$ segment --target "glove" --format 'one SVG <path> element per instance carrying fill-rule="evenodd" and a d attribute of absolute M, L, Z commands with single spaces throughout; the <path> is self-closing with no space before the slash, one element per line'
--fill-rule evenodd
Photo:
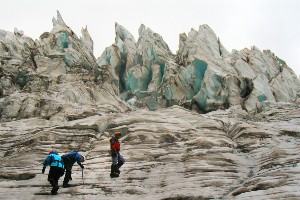
<path fill-rule="evenodd" d="M 45 169 L 47 168 L 43 167 L 42 171 L 43 175 L 45 173 Z"/>
<path fill-rule="evenodd" d="M 84 166 L 82 165 L 80 165 L 81 169 L 84 169 Z"/>

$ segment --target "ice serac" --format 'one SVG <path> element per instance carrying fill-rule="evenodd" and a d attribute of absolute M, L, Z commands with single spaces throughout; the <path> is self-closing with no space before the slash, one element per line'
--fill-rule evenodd
<path fill-rule="evenodd" d="M 13 33 L 0 29 L 0 82 L 0 93 L 1 97 L 8 96 L 15 92 L 19 92 L 26 84 L 28 80 L 27 74 L 35 70 L 37 66 L 35 61 L 34 56 L 36 49 L 34 40 L 26 36 L 22 33 L 16 29 Z"/>
<path fill-rule="evenodd" d="M 41 115 L 48 118 L 54 116 L 64 110 L 68 113 L 73 111 L 77 104 L 86 105 L 82 110 L 89 109 L 94 106 L 98 108 L 111 103 L 112 107 L 118 110 L 127 110 L 126 100 L 139 107 L 147 107 L 151 110 L 174 105 L 179 105 L 203 113 L 238 105 L 248 111 L 255 112 L 261 110 L 263 102 L 299 102 L 300 83 L 294 73 L 284 61 L 268 50 L 262 51 L 254 46 L 249 49 L 234 50 L 230 53 L 226 50 L 217 36 L 208 25 L 201 25 L 197 31 L 193 29 L 187 34 L 183 33 L 179 35 L 179 49 L 175 56 L 170 50 L 167 44 L 161 36 L 142 24 L 138 30 L 139 36 L 137 42 L 129 31 L 119 24 L 115 22 L 115 39 L 114 44 L 106 48 L 100 57 L 96 60 L 93 54 L 93 41 L 86 27 L 82 29 L 80 39 L 67 25 L 62 18 L 59 11 L 53 21 L 52 31 L 43 33 L 38 40 L 34 41 L 15 28 L 14 34 L 0 30 L 0 40 L 1 82 L 0 88 L 1 100 L 1 111 L 5 119 L 23 118 Z"/>
<path fill-rule="evenodd" d="M 258 111 L 261 107 L 261 102 L 266 101 L 274 102 L 278 101 L 289 102 L 295 102 L 299 93 L 299 82 L 293 73 L 284 62 L 269 51 L 260 51 L 257 47 L 253 46 L 251 50 L 245 49 L 238 51 L 234 50 L 230 55 L 215 34 L 206 24 L 199 27 L 199 31 L 192 29 L 188 35 L 184 33 L 180 34 L 179 49 L 177 53 L 177 62 L 181 65 L 188 66 L 197 60 L 206 63 L 207 67 L 204 76 L 195 78 L 202 81 L 201 88 L 197 94 L 192 98 L 199 109 L 206 112 L 222 108 L 227 108 L 233 105 L 242 105 L 243 108 L 249 111 Z M 279 84 L 280 81 L 283 87 L 278 88 L 273 86 Z M 290 88 L 286 82 L 293 83 Z M 283 86 L 290 89 L 284 90 Z"/>
<path fill-rule="evenodd" d="M 38 43 L 40 47 L 41 53 L 50 56 L 60 56 L 64 58 L 66 64 L 70 67 L 75 67 L 79 65 L 83 66 L 87 70 L 91 71 L 97 68 L 96 60 L 93 54 L 93 43 L 88 33 L 87 28 L 82 30 L 83 35 L 80 40 L 75 33 L 66 25 L 61 16 L 57 10 L 57 19 L 53 18 L 52 23 L 53 21 L 53 28 L 51 32 L 42 34 Z"/>
<path fill-rule="evenodd" d="M 115 23 L 115 34 L 116 32 L 115 43 L 111 46 L 106 48 L 102 55 L 98 58 L 97 62 L 100 67 L 107 65 L 113 69 L 117 75 L 117 79 L 115 80 L 115 84 L 121 94 L 123 92 L 129 87 L 125 84 L 125 80 L 128 78 L 130 69 L 133 65 L 134 57 L 136 50 L 136 43 L 134 38 L 132 34 L 123 27 L 117 23 Z"/>
<path fill-rule="evenodd" d="M 85 27 L 87 28 L 82 28 L 81 33 L 82 34 L 81 41 L 81 42 L 86 44 L 84 45 L 89 48 L 90 48 L 91 51 L 93 51 L 93 46 L 94 44 L 92 39 L 88 31 L 87 26 Z"/>
<path fill-rule="evenodd" d="M 139 38 L 137 44 L 136 62 L 143 68 L 145 72 L 149 75 L 147 79 L 144 79 L 145 83 L 147 86 L 146 90 L 142 91 L 143 92 L 136 91 L 133 93 L 140 101 L 140 105 L 146 105 L 152 107 L 149 109 L 166 106 L 166 101 L 162 95 L 162 88 L 166 87 L 165 83 L 169 83 L 169 81 L 174 73 L 179 68 L 175 61 L 175 57 L 170 50 L 168 46 L 161 36 L 153 31 L 149 28 L 142 24 L 139 29 Z"/>
<path fill-rule="evenodd" d="M 66 120 L 74 118 L 79 115 L 89 115 L 95 112 L 106 111 L 111 112 L 128 110 L 128 106 L 118 96 L 118 92 L 112 83 L 114 79 L 114 74 L 107 68 L 98 68 L 93 52 L 93 42 L 88 32 L 87 28 L 82 29 L 82 37 L 79 39 L 73 31 L 66 24 L 58 11 L 57 13 L 57 19 L 53 18 L 53 28 L 51 32 L 46 32 L 41 35 L 39 40 L 34 41 L 25 35 L 0 31 L 0 50 L 1 71 L 0 88 L 1 96 L 0 103 L 1 119 L 5 121 L 10 120 L 34 117 L 42 117 L 47 119 L 54 118 L 60 118 Z"/>
<path fill-rule="evenodd" d="M 191 29 L 187 36 L 185 33 L 180 35 L 179 48 L 177 56 L 179 62 L 185 65 L 193 61 L 195 56 L 200 55 L 208 55 L 212 56 L 216 58 L 221 58 L 226 56 L 230 54 L 229 53 L 224 47 L 221 43 L 220 40 L 213 31 L 208 25 L 204 25 L 200 26 L 198 31 Z"/>
<path fill-rule="evenodd" d="M 119 89 L 121 97 L 125 100 L 127 100 L 135 96 L 139 99 L 139 103 L 142 107 L 148 105 L 150 101 L 157 105 L 156 100 L 157 95 L 160 91 L 160 86 L 163 82 L 163 78 L 166 70 L 174 69 L 177 67 L 174 56 L 171 52 L 167 44 L 163 40 L 161 36 L 155 33 L 149 28 L 147 28 L 142 24 L 139 29 L 139 38 L 137 43 L 131 33 L 123 27 L 116 23 L 115 29 L 116 33 L 115 43 L 111 46 L 106 48 L 106 49 L 97 61 L 101 68 L 103 66 L 108 65 L 115 70 L 118 75 L 119 80 Z"/>
<path fill-rule="evenodd" d="M 235 105 L 233 92 L 229 91 L 225 84 L 233 82 L 237 82 L 235 77 L 228 78 L 223 70 L 231 74 L 237 74 L 233 67 L 227 63 L 223 64 L 221 58 L 228 54 L 216 36 L 208 26 L 200 27 L 199 32 L 200 37 L 196 37 L 192 32 L 188 37 L 184 34 L 181 35 L 181 44 L 183 45 L 180 49 L 176 57 L 170 50 L 168 46 L 161 36 L 142 24 L 139 29 L 139 41 L 135 43 L 133 36 L 122 26 L 116 24 L 116 35 L 115 44 L 105 50 L 102 55 L 98 60 L 99 66 L 109 65 L 114 68 L 119 76 L 119 89 L 121 97 L 125 100 L 135 97 L 139 106 L 147 106 L 152 109 L 174 105 L 185 105 L 191 108 L 199 109 L 205 112 L 221 108 L 228 107 L 228 96 L 230 96 L 231 104 Z M 207 70 L 211 71 L 209 74 L 213 75 L 218 74 L 215 82 L 211 82 L 209 77 L 205 75 Z M 179 60 L 186 57 L 185 52 L 190 52 L 190 48 L 194 49 L 194 54 L 191 54 L 190 60 Z M 206 41 L 210 42 L 215 48 L 201 47 Z M 196 38 L 200 38 L 197 45 L 191 47 L 192 41 Z M 212 99 L 207 101 L 206 95 L 210 96 Z M 206 98 L 200 101 L 201 95 Z M 220 48 L 223 53 L 220 55 Z M 236 91 L 236 96 L 240 93 Z M 217 86 L 219 89 L 214 90 Z M 202 38 L 201 34 L 205 35 Z M 203 84 L 206 80 L 208 82 Z"/>
<path fill-rule="evenodd" d="M 242 82 L 241 78 L 233 67 L 229 63 L 225 61 L 225 58 L 230 55 L 221 43 L 220 40 L 208 25 L 201 25 L 198 31 L 192 29 L 187 36 L 186 33 L 180 34 L 179 47 L 176 58 L 177 62 L 184 67 L 191 65 L 197 67 L 194 69 L 202 72 L 193 76 L 193 80 L 198 82 L 197 90 L 194 89 L 193 96 L 188 99 L 192 99 L 191 106 L 201 111 L 206 112 L 222 108 L 222 109 L 227 108 L 231 105 L 235 105 L 240 104 L 241 97 L 240 96 L 240 89 L 239 82 Z"/>
<path fill-rule="evenodd" d="M 247 97 L 243 98 L 243 106 L 248 110 L 256 110 L 261 108 L 261 102 L 265 101 L 276 102 L 296 102 L 299 97 L 299 89 L 300 83 L 293 71 L 287 66 L 285 62 L 276 56 L 269 50 L 262 51 L 254 46 L 250 49 L 244 49 L 240 51 L 233 50 L 232 54 L 228 58 L 232 60 L 230 62 L 241 78 L 245 79 L 246 77 L 249 86 L 242 90 L 243 93 L 249 93 Z M 250 94 L 249 92 L 250 87 L 252 92 Z"/>
<path fill-rule="evenodd" d="M 198 31 L 193 29 L 187 34 L 183 33 L 179 35 L 179 49 L 176 56 L 171 52 L 168 46 L 161 36 L 142 24 L 138 30 L 139 38 L 136 43 L 130 32 L 120 25 L 116 23 L 116 36 L 115 43 L 106 49 L 98 60 L 98 64 L 101 66 L 107 65 L 114 69 L 119 79 L 114 81 L 122 99 L 127 100 L 135 97 L 137 106 L 142 107 L 146 106 L 153 109 L 175 105 L 181 105 L 199 112 L 207 112 L 219 109 L 224 109 L 236 105 L 241 105 L 246 111 L 256 111 L 261 109 L 261 103 L 264 101 L 276 102 L 280 101 L 287 102 L 296 102 L 299 97 L 299 81 L 284 61 L 275 56 L 271 51 L 262 51 L 254 46 L 250 49 L 246 48 L 240 51 L 234 50 L 230 53 L 227 51 L 211 28 L 207 25 L 200 26 Z M 285 91 L 284 87 L 290 88 Z"/>

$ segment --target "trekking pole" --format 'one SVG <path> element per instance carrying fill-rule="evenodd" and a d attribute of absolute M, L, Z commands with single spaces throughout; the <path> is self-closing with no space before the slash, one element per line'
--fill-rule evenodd
<path fill-rule="evenodd" d="M 83 186 L 84 184 L 84 179 L 83 172 L 83 168 L 82 171 L 82 176 Z"/>

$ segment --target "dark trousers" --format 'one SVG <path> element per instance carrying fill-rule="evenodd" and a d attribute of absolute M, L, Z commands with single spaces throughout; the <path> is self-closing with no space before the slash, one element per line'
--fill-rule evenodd
<path fill-rule="evenodd" d="M 118 173 L 119 175 L 120 171 L 121 170 L 119 170 L 121 166 L 125 163 L 125 159 L 119 154 L 121 153 L 116 153 L 118 154 L 113 154 L 112 157 L 111 173 L 111 174 Z"/>
<path fill-rule="evenodd" d="M 65 163 L 65 175 L 64 179 L 63 184 L 68 184 L 68 183 L 72 178 L 71 179 L 72 170 L 72 166 L 74 165 L 67 163 Z"/>
<path fill-rule="evenodd" d="M 121 154 L 119 153 L 115 154 L 113 154 L 112 157 L 112 165 L 118 165 L 118 169 L 119 168 L 125 163 L 125 160 Z"/>
<path fill-rule="evenodd" d="M 49 172 L 48 176 L 48 180 L 52 186 L 53 187 L 52 191 L 56 191 L 56 193 L 59 187 L 58 186 L 58 181 L 61 176 L 63 176 L 64 172 L 64 169 L 56 166 L 51 166 Z"/>

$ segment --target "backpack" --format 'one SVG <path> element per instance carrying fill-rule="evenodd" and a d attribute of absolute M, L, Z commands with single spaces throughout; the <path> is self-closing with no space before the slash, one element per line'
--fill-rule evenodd
<path fill-rule="evenodd" d="M 48 165 L 52 166 L 56 166 L 62 168 L 64 168 L 64 163 L 62 159 L 59 155 L 51 154 L 50 157 L 50 164 Z M 55 163 L 56 163 L 56 165 L 52 165 Z"/>

